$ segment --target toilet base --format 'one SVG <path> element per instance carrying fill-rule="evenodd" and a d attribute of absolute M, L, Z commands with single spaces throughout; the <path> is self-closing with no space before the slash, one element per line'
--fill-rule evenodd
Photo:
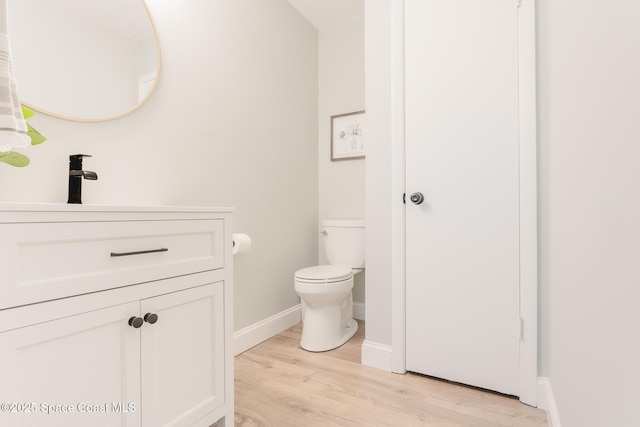
<path fill-rule="evenodd" d="M 304 350 L 312 352 L 320 352 L 332 350 L 341 346 L 351 339 L 354 336 L 358 329 L 358 322 L 354 319 L 349 319 L 346 323 L 345 327 L 341 330 L 341 335 L 338 339 L 331 343 L 325 342 L 320 345 L 319 346 L 317 340 L 305 340 L 304 331 L 305 327 L 303 323 L 303 336 L 300 343 L 301 346 Z"/>

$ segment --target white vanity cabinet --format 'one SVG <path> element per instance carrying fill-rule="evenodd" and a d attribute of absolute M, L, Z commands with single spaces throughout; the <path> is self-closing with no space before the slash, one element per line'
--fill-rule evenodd
<path fill-rule="evenodd" d="M 49 205 L 0 205 L 0 257 L 3 261 L 0 280 L 0 426 L 188 426 L 233 425 L 233 399 L 231 210 L 223 208 L 152 208 Z"/>

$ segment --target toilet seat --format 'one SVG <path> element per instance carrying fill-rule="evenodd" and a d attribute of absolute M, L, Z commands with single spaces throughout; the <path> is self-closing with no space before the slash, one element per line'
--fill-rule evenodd
<path fill-rule="evenodd" d="M 336 265 L 321 265 L 319 266 L 309 267 L 296 271 L 295 276 L 295 280 L 298 282 L 310 284 L 320 284 L 335 283 L 351 279 L 353 276 L 352 267 Z"/>

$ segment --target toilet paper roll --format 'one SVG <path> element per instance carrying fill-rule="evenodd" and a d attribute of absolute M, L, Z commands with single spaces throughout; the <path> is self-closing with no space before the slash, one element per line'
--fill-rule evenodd
<path fill-rule="evenodd" d="M 248 252 L 251 248 L 252 244 L 252 241 L 249 235 L 241 233 L 234 234 L 233 235 L 233 247 L 232 252 L 234 255 L 240 253 Z"/>

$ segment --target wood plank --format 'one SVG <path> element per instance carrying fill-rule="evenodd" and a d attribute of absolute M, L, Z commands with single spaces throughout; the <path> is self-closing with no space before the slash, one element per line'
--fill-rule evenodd
<path fill-rule="evenodd" d="M 414 374 L 398 375 L 361 365 L 360 360 L 361 345 L 364 338 L 364 322 L 359 321 L 359 331 L 348 343 L 333 351 L 314 353 L 305 351 L 299 346 L 302 324 L 297 325 L 235 357 L 235 426 L 259 426 L 378 426 L 509 427 L 539 427 L 548 425 L 544 411 L 524 405 L 514 398 Z"/>

